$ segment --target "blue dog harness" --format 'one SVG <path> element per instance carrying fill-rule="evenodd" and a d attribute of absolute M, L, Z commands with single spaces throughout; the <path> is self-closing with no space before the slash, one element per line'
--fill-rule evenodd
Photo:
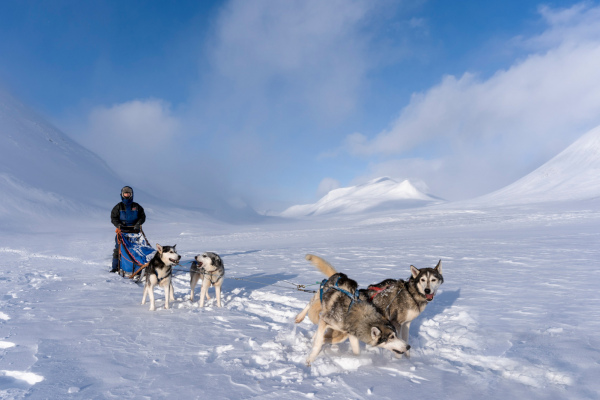
<path fill-rule="evenodd" d="M 358 291 L 357 291 L 353 294 L 344 289 L 343 289 L 338 286 L 338 282 L 340 278 L 339 275 L 334 285 L 329 287 L 327 290 L 334 289 L 344 294 L 350 298 L 351 302 L 348 308 L 349 311 L 352 306 L 353 306 L 355 302 L 360 301 L 359 297 L 358 296 Z M 322 304 L 322 302 L 324 290 L 324 286 L 328 280 L 329 279 L 325 279 L 321 282 L 320 287 L 320 300 Z"/>
<path fill-rule="evenodd" d="M 171 276 L 172 274 L 172 268 L 171 268 L 168 274 L 161 278 L 159 278 L 158 273 L 155 271 L 153 272 L 157 279 L 158 284 L 162 283 L 163 280 Z"/>

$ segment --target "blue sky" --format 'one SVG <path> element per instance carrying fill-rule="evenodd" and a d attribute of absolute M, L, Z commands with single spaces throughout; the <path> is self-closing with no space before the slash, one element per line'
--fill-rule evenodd
<path fill-rule="evenodd" d="M 248 204 L 259 210 L 279 210 L 289 205 L 316 201 L 327 189 L 359 183 L 384 175 L 400 180 L 409 179 L 430 193 L 452 200 L 470 198 L 503 187 L 542 164 L 600 121 L 600 10 L 598 1 L 465 1 L 275 0 L 189 1 L 7 1 L 0 2 L 0 83 L 77 140 L 101 156 L 133 186 L 157 191 L 185 205 L 203 204 L 203 199 L 224 199 L 235 205 Z"/>

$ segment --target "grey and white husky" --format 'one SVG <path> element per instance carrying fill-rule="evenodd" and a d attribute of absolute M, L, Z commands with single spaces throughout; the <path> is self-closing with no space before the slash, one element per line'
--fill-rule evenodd
<path fill-rule="evenodd" d="M 176 251 L 176 245 L 172 246 L 163 246 L 156 244 L 157 251 L 145 269 L 145 282 L 143 298 L 141 305 L 145 304 L 148 295 L 150 298 L 150 311 L 155 311 L 154 287 L 158 285 L 164 288 L 165 292 L 165 308 L 169 310 L 169 299 L 174 302 L 174 289 L 171 281 L 172 273 L 172 265 L 178 264 L 181 257 Z"/>
<path fill-rule="evenodd" d="M 439 287 L 444 281 L 442 273 L 442 264 L 440 260 L 435 268 L 425 268 L 419 269 L 411 265 L 411 275 L 408 281 L 388 279 L 359 291 L 360 299 L 367 300 L 377 307 L 394 325 L 401 334 L 401 339 L 408 343 L 410 323 L 426 308 L 427 304 L 433 300 Z M 410 358 L 410 352 L 406 351 L 405 356 Z"/>
<path fill-rule="evenodd" d="M 205 298 L 210 299 L 208 292 L 209 286 L 214 286 L 217 304 L 218 307 L 221 307 L 221 287 L 223 283 L 225 274 L 225 269 L 222 260 L 218 254 L 211 252 L 206 252 L 201 255 L 196 256 L 195 260 L 192 264 L 190 272 L 190 287 L 191 285 L 190 301 L 194 302 L 194 290 L 196 285 L 199 280 L 202 282 L 199 307 L 204 307 Z"/>
<path fill-rule="evenodd" d="M 299 323 L 308 315 L 312 322 L 318 324 L 317 331 L 314 336 L 312 349 L 306 361 L 307 365 L 311 364 L 319 354 L 323 345 L 328 339 L 326 333 L 328 329 L 339 332 L 350 340 L 351 347 L 354 354 L 360 354 L 359 341 L 375 346 L 387 349 L 401 355 L 411 347 L 397 336 L 397 331 L 391 322 L 386 318 L 369 302 L 358 299 L 357 282 L 348 278 L 345 274 L 336 272 L 332 266 L 320 257 L 308 254 L 306 258 L 330 279 L 322 284 L 322 292 L 316 293 L 306 307 L 295 317 L 295 322 Z"/>

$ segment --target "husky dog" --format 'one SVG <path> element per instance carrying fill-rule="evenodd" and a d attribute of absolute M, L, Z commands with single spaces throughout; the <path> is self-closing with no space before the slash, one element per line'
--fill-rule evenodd
<path fill-rule="evenodd" d="M 143 299 L 141 305 L 145 304 L 148 294 L 150 298 L 150 312 L 155 310 L 154 288 L 157 284 L 165 289 L 165 308 L 169 310 L 169 299 L 174 302 L 174 289 L 171 281 L 172 271 L 172 265 L 178 264 L 181 257 L 176 251 L 176 245 L 172 246 L 163 246 L 156 244 L 157 251 L 145 269 L 146 279 L 144 290 Z"/>
<path fill-rule="evenodd" d="M 318 327 L 313 339 L 313 348 L 306 361 L 309 366 L 316 358 L 326 340 L 326 332 L 328 328 L 339 332 L 349 338 L 353 354 L 360 354 L 359 340 L 371 345 L 387 349 L 401 355 L 410 348 L 407 343 L 398 338 L 396 329 L 372 304 L 358 299 L 357 282 L 348 278 L 344 273 L 337 273 L 331 265 L 319 257 L 309 254 L 305 257 L 329 278 L 322 285 L 320 293 L 316 293 L 306 307 L 295 317 L 295 322 L 299 323 L 308 315 L 313 323 L 318 323 Z"/>
<path fill-rule="evenodd" d="M 198 281 L 201 280 L 202 282 L 199 307 L 204 307 L 205 298 L 210 299 L 208 292 L 210 286 L 215 286 L 215 293 L 218 307 L 221 307 L 221 287 L 223 283 L 225 272 L 224 266 L 220 256 L 212 252 L 207 252 L 197 256 L 192 264 L 190 272 L 190 284 L 191 288 L 190 301 L 194 302 L 194 290 Z"/>
<path fill-rule="evenodd" d="M 439 287 L 444 281 L 442 274 L 442 264 L 440 260 L 435 268 L 426 268 L 418 269 L 411 264 L 411 276 L 408 281 L 388 279 L 359 291 L 360 298 L 368 301 L 377 307 L 384 316 L 390 320 L 401 334 L 401 339 L 408 343 L 410 323 L 426 308 L 428 303 L 432 301 Z M 406 351 L 405 356 L 410 358 L 410 352 Z"/>

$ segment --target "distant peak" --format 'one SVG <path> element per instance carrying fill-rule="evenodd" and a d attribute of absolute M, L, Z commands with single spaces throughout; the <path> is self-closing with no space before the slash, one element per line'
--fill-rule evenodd
<path fill-rule="evenodd" d="M 404 180 L 399 183 L 395 180 L 388 177 L 379 177 L 358 185 L 334 189 L 327 194 L 314 204 L 297 205 L 290 207 L 279 215 L 286 217 L 293 217 L 314 216 L 328 214 L 356 214 L 366 212 L 409 208 L 423 206 L 437 200 L 420 191 L 408 180 Z"/>

